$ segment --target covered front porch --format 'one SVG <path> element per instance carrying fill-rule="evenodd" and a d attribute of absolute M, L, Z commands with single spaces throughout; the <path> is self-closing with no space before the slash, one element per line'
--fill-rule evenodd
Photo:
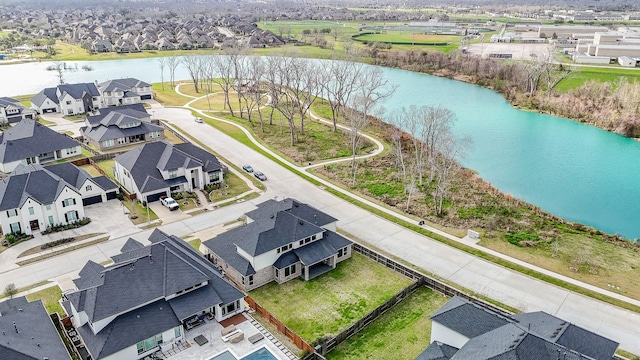
<path fill-rule="evenodd" d="M 335 269 L 337 262 L 337 254 L 332 246 L 322 241 L 317 241 L 295 250 L 295 252 L 299 259 L 302 265 L 301 277 L 308 281 L 332 270 Z"/>

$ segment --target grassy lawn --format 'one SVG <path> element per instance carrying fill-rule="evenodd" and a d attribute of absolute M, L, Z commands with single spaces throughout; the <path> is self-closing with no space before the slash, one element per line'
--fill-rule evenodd
<path fill-rule="evenodd" d="M 201 243 L 201 239 L 195 239 L 188 242 L 195 250 L 199 252 L 200 251 L 199 248 Z"/>
<path fill-rule="evenodd" d="M 234 173 L 229 172 L 224 178 L 224 185 L 219 189 L 212 190 L 209 194 L 209 197 L 213 203 L 214 202 L 222 201 L 239 195 L 251 189 L 246 185 L 245 181 Z"/>
<path fill-rule="evenodd" d="M 168 83 L 165 82 L 164 86 L 164 90 L 162 90 L 162 83 L 156 83 L 152 84 L 152 90 L 155 95 L 155 100 L 164 105 L 165 106 L 180 106 L 184 105 L 191 100 L 191 98 L 185 97 L 175 92 Z"/>
<path fill-rule="evenodd" d="M 112 159 L 108 160 L 106 160 L 100 161 L 96 163 L 107 175 L 110 179 L 115 179 L 114 173 L 115 161 Z"/>
<path fill-rule="evenodd" d="M 82 165 L 81 168 L 88 172 L 92 177 L 94 177 L 101 176 L 101 175 L 95 167 L 89 164 L 87 165 Z"/>
<path fill-rule="evenodd" d="M 426 287 L 422 287 L 375 321 L 362 331 L 345 341 L 326 356 L 328 360 L 337 359 L 361 359 L 384 360 L 388 359 L 405 360 L 412 360 L 428 346 L 430 341 L 431 321 L 429 317 L 450 299 L 445 296 Z"/>
<path fill-rule="evenodd" d="M 207 100 L 207 97 L 200 99 L 192 103 L 191 106 L 197 109 L 205 110 L 222 111 L 229 111 L 229 109 L 225 108 L 224 99 L 224 94 L 220 92 L 210 94 Z M 238 97 L 236 93 L 230 93 L 229 95 L 231 107 L 235 112 L 238 108 Z M 205 96 L 204 92 L 199 96 Z"/>
<path fill-rule="evenodd" d="M 149 208 L 143 207 L 140 201 L 134 200 L 132 201 L 125 198 L 122 202 L 127 209 L 128 209 L 130 213 L 129 217 L 133 224 L 136 225 L 144 223 L 158 219 L 158 216 Z M 133 216 L 137 217 L 134 219 L 131 217 Z"/>
<path fill-rule="evenodd" d="M 201 55 L 210 54 L 212 49 L 192 50 L 175 50 L 161 51 L 153 50 L 131 53 L 117 53 L 113 52 L 92 54 L 77 45 L 59 41 L 56 44 L 56 54 L 53 58 L 53 60 L 111 60 L 130 59 L 169 56 L 179 56 L 192 54 Z"/>
<path fill-rule="evenodd" d="M 248 294 L 306 341 L 312 342 L 325 335 L 337 334 L 349 325 L 374 309 L 395 294 L 410 284 L 411 280 L 400 275 L 358 254 L 354 253 L 352 258 L 339 264 L 334 270 L 310 281 L 296 279 L 280 285 L 274 282 L 252 291 Z"/>
<path fill-rule="evenodd" d="M 565 92 L 579 87 L 588 81 L 609 82 L 615 86 L 620 81 L 636 81 L 640 80 L 640 71 L 632 69 L 616 68 L 586 67 L 576 67 L 576 71 L 566 78 L 561 81 L 554 89 L 560 92 Z"/>
<path fill-rule="evenodd" d="M 436 43 L 443 43 L 458 42 L 461 38 L 461 36 L 440 35 L 428 35 L 411 31 L 387 31 L 389 32 L 378 34 L 367 34 L 358 37 L 358 40 L 380 42 L 398 42 L 429 45 Z"/>
<path fill-rule="evenodd" d="M 62 290 L 56 285 L 51 287 L 50 287 L 28 295 L 26 296 L 28 301 L 42 300 L 43 303 L 46 310 L 49 314 L 56 312 L 59 314 L 66 314 L 59 302 L 57 301 L 61 299 Z M 37 324 L 33 324 L 34 326 Z"/>

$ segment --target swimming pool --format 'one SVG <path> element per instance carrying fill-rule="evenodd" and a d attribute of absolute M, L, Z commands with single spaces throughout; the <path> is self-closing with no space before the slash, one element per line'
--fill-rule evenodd
<path fill-rule="evenodd" d="M 265 347 L 263 347 L 243 357 L 241 360 L 278 360 L 278 358 L 270 352 L 270 350 Z"/>

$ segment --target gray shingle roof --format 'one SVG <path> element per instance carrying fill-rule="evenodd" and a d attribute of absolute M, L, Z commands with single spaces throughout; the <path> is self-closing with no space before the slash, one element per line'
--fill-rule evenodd
<path fill-rule="evenodd" d="M 449 359 L 454 360 L 512 359 L 517 360 L 556 360 L 560 358 L 564 360 L 611 360 L 617 348 L 617 343 L 546 313 L 540 312 L 513 315 L 501 314 L 480 304 L 468 302 L 455 296 L 431 317 L 434 321 L 471 339 Z M 430 359 L 417 357 L 421 360 Z"/>
<path fill-rule="evenodd" d="M 75 99 L 80 99 L 87 95 L 92 96 L 90 97 L 100 96 L 100 94 L 96 87 L 94 83 L 79 83 L 75 84 L 68 84 L 58 85 L 57 88 L 62 97 L 66 93 L 73 97 Z"/>
<path fill-rule="evenodd" d="M 250 212 L 246 213 L 246 216 L 254 220 L 268 217 L 281 211 L 285 211 L 290 213 L 295 216 L 321 227 L 338 220 L 329 215 L 309 205 L 290 198 L 289 198 L 278 201 L 271 199 L 260 204 L 258 204 L 258 208 Z"/>
<path fill-rule="evenodd" d="M 58 133 L 41 124 L 35 120 L 29 119 L 24 119 L 19 122 L 12 128 L 0 135 L 0 161 L 6 163 L 25 159 L 31 157 L 50 152 L 63 149 L 72 148 L 79 146 L 77 142 L 66 136 Z"/>
<path fill-rule="evenodd" d="M 59 99 L 57 98 L 56 91 L 57 90 L 54 86 L 54 88 L 46 88 L 34 96 L 30 101 L 35 105 L 40 108 L 47 99 L 52 100 L 55 104 L 59 104 Z"/>
<path fill-rule="evenodd" d="M 163 141 L 151 142 L 116 157 L 115 160 L 130 172 L 136 185 L 141 192 L 147 192 L 164 189 L 170 186 L 170 182 L 163 179 L 161 173 L 161 169 L 168 170 L 177 169 L 181 167 L 191 167 L 202 166 L 207 167 L 215 161 L 219 165 L 215 156 L 205 151 L 198 152 L 196 147 L 190 144 L 171 145 Z"/>
<path fill-rule="evenodd" d="M 134 88 L 143 87 L 150 87 L 151 85 L 147 83 L 137 79 L 133 78 L 124 78 L 120 79 L 110 80 L 99 84 L 98 87 L 102 92 L 109 91 L 121 91 L 130 90 Z"/>
<path fill-rule="evenodd" d="M 143 247 L 137 241 L 130 239 L 123 248 L 122 258 L 126 259 L 105 268 L 90 261 L 80 273 L 81 280 L 76 279 L 76 284 L 91 284 L 91 287 L 78 286 L 80 290 L 67 295 L 69 302 L 77 311 L 85 311 L 92 322 L 111 316 L 118 315 L 113 321 L 97 334 L 93 333 L 87 323 L 78 330 L 92 355 L 96 358 L 107 356 L 161 332 L 179 325 L 181 320 L 190 315 L 219 304 L 225 304 L 242 299 L 244 295 L 220 275 L 215 266 L 193 249 L 190 245 L 178 238 L 166 234 L 156 229 L 149 237 L 153 244 Z M 208 282 L 206 286 L 182 294 L 168 301 L 164 298 L 180 290 L 198 285 L 204 281 Z"/>
<path fill-rule="evenodd" d="M 80 189 L 87 180 L 89 180 L 105 191 L 117 189 L 117 185 L 105 176 L 101 176 L 93 178 L 87 171 L 70 163 L 60 163 L 51 165 L 45 167 L 45 169 L 53 173 L 72 185 L 77 189 Z"/>
<path fill-rule="evenodd" d="M 458 350 L 457 348 L 448 345 L 440 342 L 434 341 L 421 353 L 416 358 L 415 360 L 447 360 L 451 359 Z"/>
<path fill-rule="evenodd" d="M 24 296 L 18 298 L 10 299 L 0 303 L 0 329 L 2 336 L 0 343 L 0 359 L 20 360 L 25 359 L 29 360 L 46 358 L 60 360 L 71 358 L 41 301 L 28 302 Z"/>
<path fill-rule="evenodd" d="M 0 211 L 19 208 L 30 198 L 41 204 L 51 204 L 58 197 L 65 187 L 77 192 L 75 187 L 40 165 L 35 164 L 29 165 L 19 165 L 10 176 L 4 179 L 0 183 Z"/>

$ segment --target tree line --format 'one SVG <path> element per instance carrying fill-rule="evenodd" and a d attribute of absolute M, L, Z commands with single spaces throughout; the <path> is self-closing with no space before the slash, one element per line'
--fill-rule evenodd
<path fill-rule="evenodd" d="M 490 58 L 486 59 L 457 52 L 447 54 L 433 51 L 379 52 L 372 53 L 375 64 L 456 78 L 493 89 L 503 94 L 507 100 L 514 104 L 544 112 L 573 119 L 630 137 L 640 137 L 640 108 L 639 104 L 640 84 L 623 80 L 613 83 L 589 81 L 577 88 L 560 94 L 554 90 L 557 84 L 576 70 L 570 66 L 554 63 L 554 49 L 550 47 L 546 52 L 528 61 L 513 62 Z"/>

